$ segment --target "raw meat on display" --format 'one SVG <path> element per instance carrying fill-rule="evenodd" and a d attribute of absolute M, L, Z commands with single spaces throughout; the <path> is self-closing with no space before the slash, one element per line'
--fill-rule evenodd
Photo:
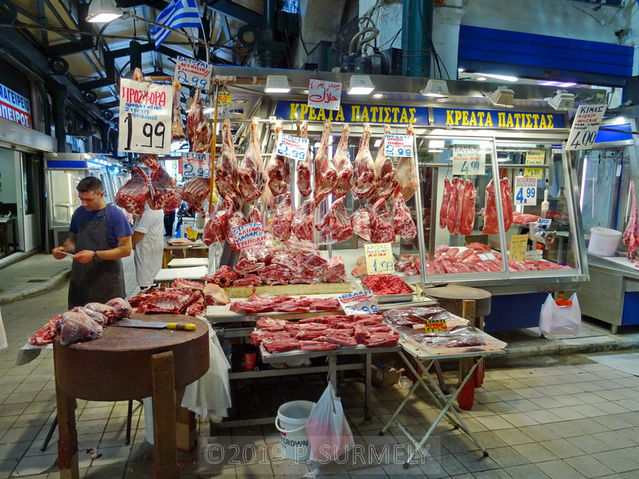
<path fill-rule="evenodd" d="M 324 123 L 324 128 L 319 147 L 317 151 L 313 162 L 314 174 L 314 199 L 317 204 L 331 192 L 337 178 L 337 171 L 329 158 L 328 149 L 329 141 L 331 130 L 331 122 L 327 119 Z"/>
<path fill-rule="evenodd" d="M 225 234 L 228 218 L 233 207 L 233 202 L 226 196 L 222 204 L 218 205 L 215 213 L 211 216 L 210 216 L 205 225 L 203 236 L 203 240 L 206 245 L 210 245 L 217 242 L 223 242 L 226 238 Z"/>
<path fill-rule="evenodd" d="M 457 207 L 458 203 L 457 201 L 458 189 L 457 185 L 460 180 L 458 178 L 454 178 L 451 183 L 451 187 L 450 194 L 447 211 L 447 228 L 450 234 L 454 234 L 456 229 Z"/>
<path fill-rule="evenodd" d="M 182 86 L 179 82 L 173 81 L 173 103 L 172 118 L 171 137 L 171 141 L 178 141 L 186 139 L 181 112 L 181 90 Z"/>
<path fill-rule="evenodd" d="M 137 167 L 131 167 L 131 179 L 121 186 L 115 197 L 115 203 L 133 215 L 141 215 L 144 211 L 146 201 L 150 194 L 150 180 L 141 168 Z"/>
<path fill-rule="evenodd" d="M 152 172 L 151 180 L 153 187 L 152 201 L 155 209 L 161 209 L 169 213 L 179 208 L 182 200 L 181 196 L 174 179 L 161 167 Z"/>
<path fill-rule="evenodd" d="M 627 225 L 622 236 L 622 243 L 627 246 L 627 258 L 632 261 L 636 258 L 637 247 L 639 246 L 639 224 L 637 206 L 635 186 L 634 181 L 631 180 L 630 185 L 631 207 L 629 213 Z"/>
<path fill-rule="evenodd" d="M 409 201 L 418 189 L 418 173 L 415 167 L 415 162 L 413 157 L 401 157 L 398 161 L 394 177 L 399 182 L 395 194 L 402 193 L 404 197 L 405 201 Z M 415 135 L 412 127 L 410 124 L 407 128 L 407 135 Z"/>
<path fill-rule="evenodd" d="M 254 274 L 250 274 L 234 281 L 232 284 L 233 287 L 249 287 L 258 286 L 262 284 L 262 280 L 258 275 Z"/>
<path fill-rule="evenodd" d="M 458 181 L 457 186 L 456 206 L 454 234 L 458 235 L 460 231 L 461 221 L 463 210 L 463 204 L 465 189 L 465 184 L 464 180 L 460 178 Z"/>
<path fill-rule="evenodd" d="M 444 181 L 444 190 L 441 204 L 440 209 L 440 215 L 439 224 L 442 229 L 447 228 L 447 219 L 449 203 L 452 187 L 451 182 L 446 178 Z"/>
<path fill-rule="evenodd" d="M 105 326 L 107 323 L 107 319 L 105 315 L 96 311 L 80 306 L 76 306 L 69 311 L 72 312 L 79 312 L 84 314 L 90 317 L 95 321 L 102 326 Z"/>
<path fill-rule="evenodd" d="M 226 226 L 224 233 L 226 237 L 227 241 L 233 248 L 238 249 L 233 238 L 233 231 L 238 228 L 247 224 L 246 219 L 242 212 L 236 208 L 229 214 L 227 221 Z"/>
<path fill-rule="evenodd" d="M 226 293 L 219 285 L 212 283 L 207 283 L 204 287 L 202 291 L 206 305 L 225 305 L 231 303 L 230 299 Z"/>
<path fill-rule="evenodd" d="M 394 224 L 394 233 L 402 238 L 402 239 L 407 240 L 413 239 L 416 235 L 416 226 L 411 216 L 408 208 L 401 193 L 399 193 L 395 199 L 393 216 Z"/>
<path fill-rule="evenodd" d="M 288 158 L 277 153 L 277 142 L 283 128 L 279 122 L 274 129 L 274 134 L 275 138 L 274 145 L 274 149 L 271 157 L 267 165 L 266 172 L 268 179 L 268 186 L 273 196 L 278 196 L 286 192 L 290 178 L 290 163 Z"/>
<path fill-rule="evenodd" d="M 82 312 L 75 312 L 69 311 L 61 315 L 56 324 L 56 333 L 59 338 L 62 346 L 82 341 L 86 341 L 98 338 L 102 335 L 103 327 L 90 317 Z"/>
<path fill-rule="evenodd" d="M 511 189 L 510 184 L 507 178 L 502 178 L 500 181 L 500 188 L 502 205 L 504 221 L 504 229 L 507 231 L 512 224 L 513 220 L 513 208 L 512 193 Z"/>
<path fill-rule="evenodd" d="M 299 350 L 316 351 L 324 351 L 336 349 L 339 347 L 338 344 L 324 342 L 322 341 L 302 340 L 299 344 Z"/>
<path fill-rule="evenodd" d="M 355 234 L 364 241 L 369 242 L 371 241 L 372 229 L 371 222 L 372 213 L 369 206 L 365 207 L 361 207 L 352 214 L 350 220 L 354 235 Z"/>
<path fill-rule="evenodd" d="M 415 293 L 402 279 L 395 275 L 381 274 L 374 274 L 366 277 L 361 280 L 363 284 L 375 294 L 378 295 L 405 294 Z"/>
<path fill-rule="evenodd" d="M 117 315 L 118 319 L 129 318 L 132 312 L 132 308 L 128 301 L 122 298 L 113 298 L 105 303 L 105 305 L 110 307 L 114 309 Z"/>
<path fill-rule="evenodd" d="M 238 190 L 240 195 L 244 201 L 251 201 L 255 200 L 261 196 L 264 190 L 265 184 L 265 175 L 261 156 L 259 138 L 259 121 L 257 117 L 254 117 L 251 122 L 251 128 L 248 148 L 238 168 Z"/>
<path fill-rule="evenodd" d="M 204 118 L 201 95 L 201 90 L 196 88 L 187 118 L 187 134 L 189 139 L 191 152 L 202 153 L 210 152 L 211 144 L 211 132 L 208 126 L 206 119 Z"/>
<path fill-rule="evenodd" d="M 310 199 L 305 200 L 295 212 L 291 226 L 291 230 L 299 240 L 313 241 L 313 215 L 315 208 L 315 204 L 313 200 L 309 198 Z"/>
<path fill-rule="evenodd" d="M 171 288 L 185 288 L 202 291 L 205 285 L 201 281 L 191 280 L 180 278 L 178 278 L 173 280 L 171 284 Z"/>
<path fill-rule="evenodd" d="M 421 270 L 421 261 L 418 255 L 406 254 L 401 254 L 400 259 L 396 262 L 395 267 L 397 271 L 402 273 L 406 276 L 415 276 L 420 274 Z"/>
<path fill-rule="evenodd" d="M 160 168 L 157 155 L 153 154 L 139 154 L 138 159 L 148 168 L 153 172 L 159 168 Z"/>
<path fill-rule="evenodd" d="M 182 199 L 196 212 L 204 213 L 203 202 L 208 198 L 210 190 L 210 182 L 209 178 L 196 178 L 187 182 L 183 187 L 181 193 Z"/>
<path fill-rule="evenodd" d="M 374 165 L 375 167 L 376 181 L 376 190 L 373 196 L 375 198 L 383 197 L 387 199 L 394 193 L 400 183 L 395 179 L 395 175 L 392 158 L 385 155 L 385 142 L 383 140 L 377 153 Z M 384 130 L 384 134 L 391 134 L 391 129 L 389 125 L 385 125 Z"/>
<path fill-rule="evenodd" d="M 286 193 L 283 197 L 278 206 L 271 225 L 272 235 L 282 240 L 288 240 L 291 233 L 291 226 L 294 216 L 294 212 L 292 208 L 292 202 L 290 193 Z"/>
<path fill-rule="evenodd" d="M 380 198 L 373 204 L 372 225 L 372 243 L 383 243 L 394 242 L 395 236 L 394 226 L 386 205 L 386 201 L 384 198 Z"/>
<path fill-rule="evenodd" d="M 51 343 L 55 340 L 56 332 L 56 325 L 57 321 L 60 317 L 60 315 L 57 315 L 52 318 L 32 336 L 28 338 L 28 343 L 32 345 L 39 346 L 43 346 Z"/>
<path fill-rule="evenodd" d="M 217 189 L 222 196 L 235 195 L 237 192 L 237 183 L 238 179 L 237 162 L 231 130 L 230 119 L 225 119 L 222 126 L 223 143 L 220 158 L 216 163 L 215 168 L 215 177 Z"/>
<path fill-rule="evenodd" d="M 342 258 L 338 256 L 333 256 L 328 262 L 328 264 L 319 279 L 321 282 L 330 283 L 339 283 L 346 282 L 346 277 L 344 263 Z"/>
<path fill-rule="evenodd" d="M 351 237 L 353 233 L 349 216 L 343 204 L 344 197 L 338 199 L 332 204 L 330 209 L 320 224 L 316 225 L 316 229 L 321 232 L 322 237 L 327 238 L 330 234 L 330 239 L 335 242 L 341 242 Z"/>
<path fill-rule="evenodd" d="M 235 280 L 239 279 L 239 274 L 234 271 L 227 265 L 223 265 L 214 273 L 212 277 L 206 277 L 207 282 L 210 282 L 218 285 L 222 287 L 229 287 Z"/>
<path fill-rule="evenodd" d="M 309 196 L 312 192 L 311 175 L 312 177 L 312 163 L 310 153 L 311 152 L 307 151 L 307 158 L 303 161 L 297 162 L 296 172 L 297 176 L 297 184 L 298 190 L 302 196 Z M 300 132 L 300 137 L 306 139 L 308 135 L 307 134 L 308 123 L 305 119 L 299 126 Z"/>
<path fill-rule="evenodd" d="M 376 185 L 375 182 L 375 165 L 369 149 L 369 144 L 371 133 L 370 125 L 366 122 L 360 142 L 358 151 L 354 161 L 354 184 L 352 190 L 359 199 L 367 199 L 374 193 Z"/>
<path fill-rule="evenodd" d="M 285 339 L 274 338 L 272 339 L 263 339 L 261 343 L 265 350 L 270 353 L 278 353 L 285 352 L 298 349 L 299 341 L 289 337 Z"/>
<path fill-rule="evenodd" d="M 484 226 L 482 232 L 484 234 L 498 234 L 499 232 L 496 203 L 494 181 L 491 179 L 486 188 L 485 193 L 485 210 L 483 214 L 484 216 Z"/>
<path fill-rule="evenodd" d="M 332 161 L 336 171 L 336 179 L 333 186 L 332 193 L 338 198 L 345 196 L 352 189 L 353 176 L 353 172 L 348 145 L 349 131 L 350 131 L 348 123 L 344 123 L 341 137 Z"/>
<path fill-rule="evenodd" d="M 106 320 L 106 325 L 112 324 L 116 321 L 121 318 L 115 308 L 111 306 L 104 304 L 96 302 L 87 303 L 84 307 L 94 311 L 100 313 L 105 316 Z"/>
<path fill-rule="evenodd" d="M 253 223 L 258 222 L 263 223 L 262 216 L 261 212 L 259 210 L 255 205 L 251 205 L 249 209 L 249 212 L 247 218 L 249 223 Z"/>
<path fill-rule="evenodd" d="M 459 227 L 459 233 L 466 236 L 472 234 L 475 216 L 475 208 L 476 190 L 472 181 L 466 179 L 462 202 L 462 209 Z"/>
<path fill-rule="evenodd" d="M 523 225 L 528 226 L 528 223 L 533 222 L 537 222 L 537 220 L 541 219 L 541 216 L 532 214 L 528 214 L 520 213 L 516 211 L 513 211 L 513 224 Z"/>

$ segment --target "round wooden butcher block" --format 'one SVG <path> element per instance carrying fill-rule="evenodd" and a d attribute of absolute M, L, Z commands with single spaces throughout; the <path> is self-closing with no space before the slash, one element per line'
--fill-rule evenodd
<path fill-rule="evenodd" d="M 209 352 L 208 325 L 203 321 L 189 316 L 169 314 L 143 314 L 133 313 L 131 318 L 146 321 L 177 322 L 188 322 L 196 324 L 197 328 L 193 331 L 120 327 L 113 325 L 104 328 L 102 337 L 94 340 L 62 346 L 57 339 L 54 344 L 54 356 L 56 380 L 58 386 L 69 396 L 87 400 L 113 401 L 149 397 L 152 393 L 151 356 L 158 353 L 172 351 L 174 356 L 175 389 L 178 390 L 200 378 L 209 368 Z"/>
<path fill-rule="evenodd" d="M 462 300 L 474 300 L 476 303 L 476 317 L 484 317 L 489 315 L 491 311 L 491 293 L 482 289 L 458 285 L 448 285 L 446 286 L 428 288 L 424 290 L 424 294 L 437 300 L 440 305 L 454 314 L 461 315 Z"/>

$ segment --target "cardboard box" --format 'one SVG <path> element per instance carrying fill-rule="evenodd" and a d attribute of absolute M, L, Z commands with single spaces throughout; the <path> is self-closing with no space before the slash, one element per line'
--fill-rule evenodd
<path fill-rule="evenodd" d="M 373 364 L 371 367 L 372 376 L 371 377 L 373 386 L 377 387 L 382 388 L 390 387 L 398 382 L 401 375 L 401 371 L 391 366 L 386 366 L 382 368 Z"/>

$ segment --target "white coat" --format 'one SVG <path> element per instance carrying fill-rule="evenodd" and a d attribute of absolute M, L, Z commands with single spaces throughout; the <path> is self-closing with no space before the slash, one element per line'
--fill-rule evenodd
<path fill-rule="evenodd" d="M 134 226 L 133 231 L 145 234 L 142 238 L 135 246 L 134 253 L 134 259 L 136 270 L 136 278 L 139 286 L 144 287 L 151 286 L 155 277 L 161 268 L 163 255 L 164 243 L 164 226 L 163 222 L 164 214 L 163 210 L 151 210 L 147 203 L 143 214 Z"/>

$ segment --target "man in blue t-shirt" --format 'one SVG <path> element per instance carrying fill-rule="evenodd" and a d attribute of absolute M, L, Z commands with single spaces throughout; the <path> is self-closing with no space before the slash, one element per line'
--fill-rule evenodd
<path fill-rule="evenodd" d="M 68 307 L 82 306 L 90 302 L 105 302 L 116 297 L 124 298 L 126 294 L 121 258 L 131 255 L 132 247 L 131 239 L 132 230 L 124 214 L 116 206 L 105 203 L 102 183 L 98 178 L 90 176 L 79 181 L 77 188 L 82 205 L 73 214 L 69 230 L 69 234 L 63 245 L 52 249 L 53 256 L 59 260 L 68 255 L 72 256 L 73 262 L 68 295 Z"/>

